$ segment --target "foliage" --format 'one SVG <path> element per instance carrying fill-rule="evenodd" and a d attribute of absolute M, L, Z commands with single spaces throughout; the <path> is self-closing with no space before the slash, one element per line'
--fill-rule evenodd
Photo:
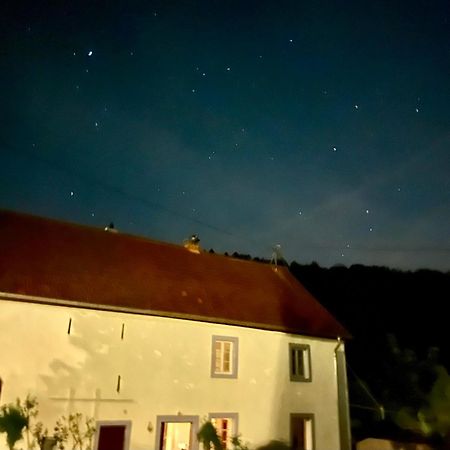
<path fill-rule="evenodd" d="M 28 420 L 24 413 L 19 401 L 15 404 L 9 404 L 3 405 L 0 409 L 0 433 L 6 433 L 6 438 L 9 449 L 13 450 L 15 443 L 23 438 L 23 431 L 28 424 Z"/>
<path fill-rule="evenodd" d="M 22 405 L 19 399 L 17 399 L 17 403 L 21 408 L 23 413 L 26 418 L 27 422 L 25 429 L 27 446 L 29 448 L 34 448 L 35 444 L 35 441 L 30 439 L 30 433 L 33 435 L 31 423 L 32 419 L 34 420 L 38 414 L 38 402 L 36 397 L 32 397 L 31 395 L 27 395 Z"/>
<path fill-rule="evenodd" d="M 23 404 L 19 399 L 13 404 L 3 405 L 0 409 L 0 432 L 5 432 L 7 435 L 7 440 L 10 450 L 13 450 L 15 443 L 24 438 L 24 431 L 26 434 L 27 449 L 32 450 L 37 447 L 41 450 L 43 450 L 47 441 L 50 439 L 55 447 L 60 450 L 64 450 L 66 445 L 70 442 L 72 450 L 92 450 L 92 439 L 95 433 L 94 418 L 84 418 L 81 413 L 70 414 L 67 418 L 64 416 L 57 420 L 52 435 L 42 422 L 32 423 L 38 415 L 38 403 L 35 397 L 27 396 Z"/>
<path fill-rule="evenodd" d="M 215 450 L 223 450 L 222 441 L 221 443 L 220 439 L 217 434 L 216 428 L 214 426 L 211 421 L 205 421 L 198 431 L 197 435 L 197 439 L 202 443 L 205 450 L 210 450 L 213 446 Z"/>
<path fill-rule="evenodd" d="M 232 437 L 231 442 L 233 446 L 233 450 L 249 450 L 248 444 L 243 442 L 241 436 L 239 435 L 235 435 L 237 436 Z"/>
<path fill-rule="evenodd" d="M 48 434 L 48 430 L 46 427 L 44 430 L 44 426 L 42 422 L 38 422 L 33 426 L 31 431 L 34 438 L 32 448 L 37 444 L 40 449 L 43 450 L 46 441 L 49 437 Z"/>
<path fill-rule="evenodd" d="M 56 421 L 56 424 L 54 428 L 53 439 L 55 442 L 56 447 L 61 450 L 65 449 L 64 448 L 64 444 L 67 442 L 69 434 L 68 428 L 66 424 L 65 425 L 65 420 L 64 418 Z"/>
<path fill-rule="evenodd" d="M 424 358 L 420 357 L 414 350 L 401 347 L 394 335 L 388 335 L 383 360 L 377 362 L 377 370 L 368 383 L 358 380 L 357 386 L 351 386 L 351 406 L 366 405 L 366 410 L 372 411 L 364 416 L 358 411 L 353 418 L 361 419 L 360 428 L 364 425 L 371 434 L 400 439 L 412 439 L 420 441 L 426 440 L 434 445 L 441 445 L 446 441 L 450 442 L 450 377 L 445 367 L 438 362 L 438 348 L 430 348 Z M 380 414 L 377 407 L 381 407 L 386 416 Z M 352 370 L 348 381 L 352 382 Z M 362 432 L 354 428 L 354 434 Z"/>
<path fill-rule="evenodd" d="M 436 379 L 432 386 L 431 390 L 425 396 L 422 403 L 419 407 L 405 406 L 400 409 L 394 418 L 397 424 L 402 428 L 410 430 L 416 433 L 428 436 L 438 435 L 445 440 L 448 440 L 450 433 L 450 377 L 446 369 L 442 366 L 435 366 Z"/>
<path fill-rule="evenodd" d="M 92 450 L 92 439 L 95 433 L 94 418 L 87 418 L 83 419 L 83 415 L 80 413 L 69 414 L 67 418 L 64 416 L 57 422 L 57 426 L 55 428 L 55 433 L 54 437 L 57 442 L 60 449 L 64 449 L 64 443 L 70 440 L 72 445 L 72 450 Z"/>
<path fill-rule="evenodd" d="M 55 426 L 53 431 L 53 435 L 50 435 L 48 429 L 44 427 L 43 422 L 37 422 L 32 428 L 32 434 L 34 439 L 32 443 L 31 449 L 34 449 L 37 443 L 40 450 L 44 449 L 47 442 L 52 441 L 53 446 L 60 450 L 64 450 L 64 445 L 68 439 L 68 430 L 67 425 L 58 420 Z"/>

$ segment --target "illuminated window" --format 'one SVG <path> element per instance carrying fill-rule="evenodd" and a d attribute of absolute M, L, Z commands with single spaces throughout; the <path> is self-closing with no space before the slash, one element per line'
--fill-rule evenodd
<path fill-rule="evenodd" d="M 309 345 L 300 344 L 296 344 L 290 343 L 289 346 L 290 377 L 290 381 L 294 381 L 307 382 L 311 381 L 311 370 L 310 349 Z"/>
<path fill-rule="evenodd" d="M 238 364 L 238 338 L 234 337 L 217 336 L 213 336 L 212 341 L 211 373 L 211 377 L 228 378 L 237 378 Z"/>
<path fill-rule="evenodd" d="M 232 448 L 232 438 L 238 434 L 237 426 L 238 422 L 238 413 L 210 413 L 209 417 L 212 423 L 216 429 L 217 434 L 222 443 L 223 449 L 228 449 Z"/>

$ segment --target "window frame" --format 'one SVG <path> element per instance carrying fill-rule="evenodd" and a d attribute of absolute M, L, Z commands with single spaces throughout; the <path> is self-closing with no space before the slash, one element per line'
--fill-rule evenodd
<path fill-rule="evenodd" d="M 306 344 L 294 343 L 289 343 L 289 369 L 290 381 L 295 382 L 312 382 L 312 373 L 311 354 L 310 345 Z M 295 373 L 294 368 L 294 354 L 301 354 L 302 356 L 303 368 L 302 373 Z M 305 362 L 307 366 L 307 372 L 305 369 Z"/>
<path fill-rule="evenodd" d="M 231 438 L 238 435 L 239 418 L 239 414 L 235 412 L 214 412 L 208 414 L 208 418 L 209 420 L 214 419 L 231 419 L 232 421 L 232 427 L 230 431 L 230 445 L 231 443 Z M 227 448 L 225 450 L 229 448 L 227 446 Z"/>
<path fill-rule="evenodd" d="M 156 421 L 155 450 L 161 450 L 160 448 L 163 423 L 191 423 L 190 442 L 190 450 L 199 450 L 199 443 L 197 437 L 196 438 L 199 428 L 199 416 L 191 415 L 179 415 L 157 415 Z"/>
<path fill-rule="evenodd" d="M 211 378 L 238 378 L 238 362 L 239 344 L 239 340 L 237 337 L 214 335 L 213 334 L 211 344 Z M 225 372 L 220 372 L 216 371 L 216 354 L 215 350 L 217 342 L 229 342 L 231 345 L 231 355 L 230 357 L 231 369 L 229 373 Z"/>

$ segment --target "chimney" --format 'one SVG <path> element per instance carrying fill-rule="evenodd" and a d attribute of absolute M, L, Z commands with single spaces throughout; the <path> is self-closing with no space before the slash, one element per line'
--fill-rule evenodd
<path fill-rule="evenodd" d="M 113 223 L 112 221 L 109 225 L 104 228 L 104 230 L 110 232 L 114 233 L 118 233 L 118 232 L 117 228 L 116 230 Z"/>
<path fill-rule="evenodd" d="M 185 239 L 183 242 L 184 247 L 190 251 L 199 254 L 200 252 L 200 243 L 199 245 L 200 240 L 196 234 L 193 234 L 189 239 Z"/>

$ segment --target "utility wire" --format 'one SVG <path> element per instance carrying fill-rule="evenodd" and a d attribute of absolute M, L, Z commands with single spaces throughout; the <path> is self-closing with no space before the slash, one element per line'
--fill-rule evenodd
<path fill-rule="evenodd" d="M 366 385 L 360 378 L 352 368 L 348 362 L 347 361 L 347 366 L 350 371 L 355 378 L 358 383 L 363 389 L 372 401 L 377 407 L 378 408 L 363 407 L 359 405 L 353 405 L 353 406 L 362 408 L 367 409 L 371 409 L 375 410 L 379 412 L 382 420 L 386 419 L 385 418 L 385 410 L 384 406 L 380 403 L 378 401 Z"/>
<path fill-rule="evenodd" d="M 255 244 L 268 246 L 267 242 L 262 243 L 251 236 L 245 236 L 239 235 L 224 228 L 176 211 L 166 207 L 159 203 L 126 191 L 110 183 L 105 182 L 69 167 L 56 160 L 45 158 L 29 150 L 8 143 L 1 141 L 2 146 L 12 151 L 20 153 L 30 159 L 34 160 L 84 181 L 96 185 L 102 189 L 117 194 L 121 196 L 138 202 L 152 209 L 158 210 L 164 213 L 196 224 L 209 229 L 213 231 L 239 240 L 243 242 L 253 241 Z M 362 245 L 354 245 L 343 250 L 350 251 L 389 252 L 399 251 L 404 252 L 450 252 L 450 247 L 440 246 L 429 246 L 425 245 L 418 247 L 386 247 Z M 344 246 L 334 245 L 307 245 L 302 247 L 314 250 L 335 250 L 342 251 Z"/>
<path fill-rule="evenodd" d="M 86 182 L 94 184 L 107 191 L 113 192 L 127 198 L 141 203 L 150 208 L 159 210 L 167 214 L 190 221 L 215 231 L 229 236 L 233 236 L 233 233 L 211 224 L 175 211 L 160 204 L 124 190 L 112 184 L 103 181 L 70 168 L 57 161 L 48 159 L 38 155 L 26 149 L 15 147 L 2 141 L 2 145 L 10 149 L 21 153 L 30 159 L 33 159 L 50 167 L 78 178 Z"/>

